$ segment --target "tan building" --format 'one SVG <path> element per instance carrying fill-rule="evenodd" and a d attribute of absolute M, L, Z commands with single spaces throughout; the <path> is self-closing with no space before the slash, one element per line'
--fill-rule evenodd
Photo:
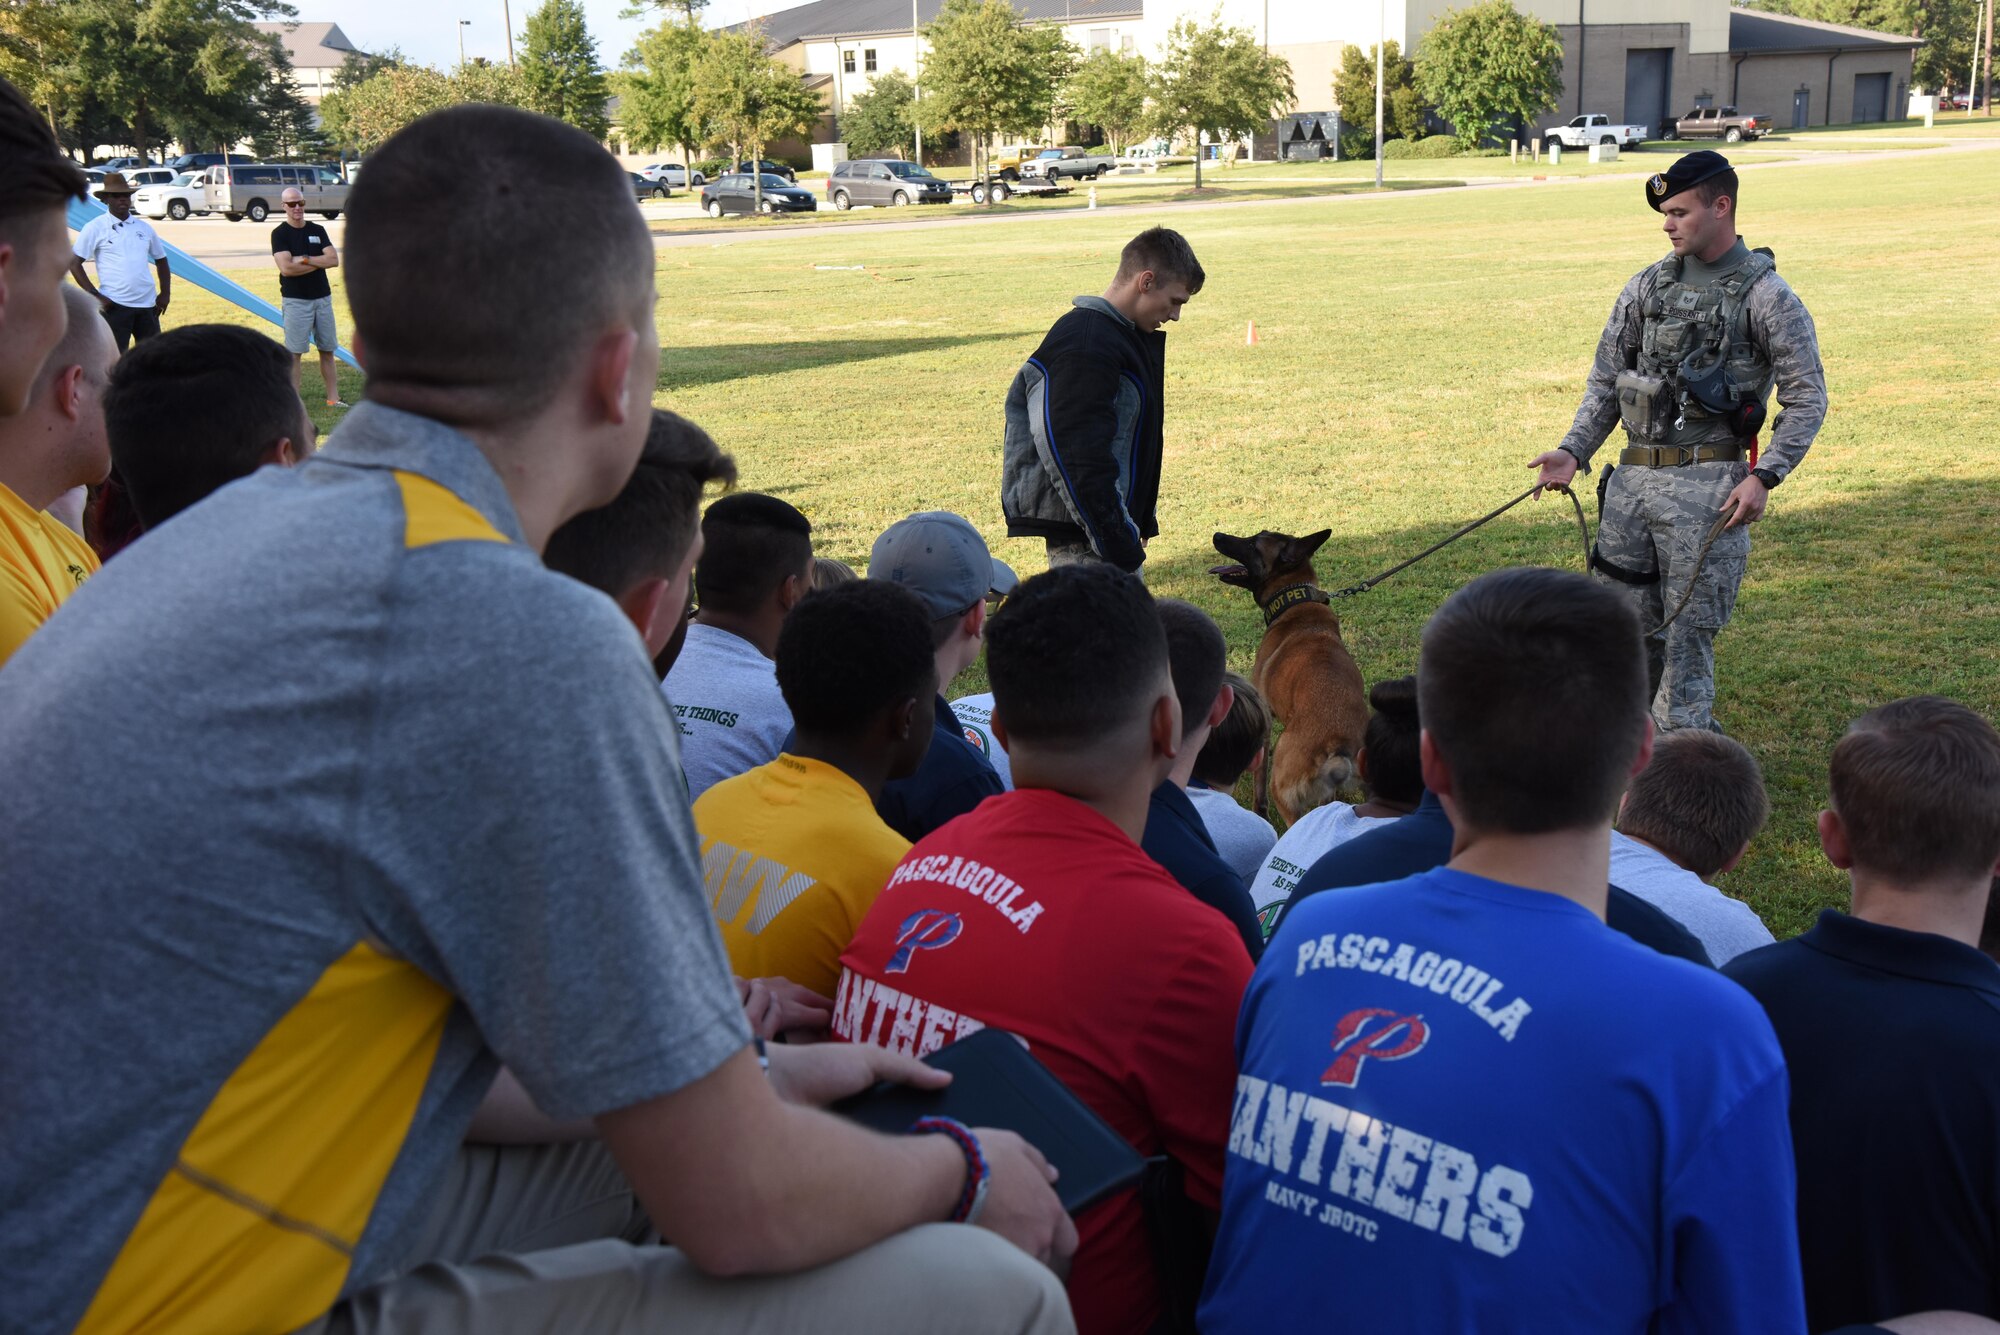
<path fill-rule="evenodd" d="M 278 36 L 289 58 L 297 87 L 305 100 L 317 109 L 325 93 L 333 91 L 337 75 L 349 54 L 362 54 L 333 22 L 260 22 L 253 25 L 261 32 Z"/>

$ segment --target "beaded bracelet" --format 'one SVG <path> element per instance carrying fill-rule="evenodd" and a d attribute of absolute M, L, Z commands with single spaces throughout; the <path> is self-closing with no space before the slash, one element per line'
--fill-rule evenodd
<path fill-rule="evenodd" d="M 909 1134 L 939 1134 L 950 1138 L 961 1150 L 967 1161 L 966 1183 L 950 1218 L 951 1222 L 974 1223 L 983 1209 L 990 1184 L 991 1171 L 977 1137 L 966 1126 L 954 1119 L 938 1116 L 926 1116 L 910 1124 Z"/>

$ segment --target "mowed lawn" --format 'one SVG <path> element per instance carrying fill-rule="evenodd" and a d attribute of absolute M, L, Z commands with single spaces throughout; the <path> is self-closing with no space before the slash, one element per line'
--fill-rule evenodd
<path fill-rule="evenodd" d="M 819 550 L 863 567 L 874 534 L 909 510 L 946 507 L 969 516 L 1023 575 L 1042 568 L 1039 543 L 1004 538 L 997 483 L 1004 396 L 1011 376 L 1073 294 L 1102 290 L 1124 240 L 1140 226 L 1162 221 L 1188 234 L 1210 276 L 1169 340 L 1166 484 L 1146 578 L 1157 593 L 1193 599 L 1221 621 L 1235 667 L 1247 672 L 1262 628 L 1250 598 L 1209 578 L 1212 532 L 1334 530 L 1316 565 L 1324 586 L 1348 585 L 1417 550 L 1528 485 L 1526 461 L 1567 429 L 1596 338 L 1621 283 L 1664 249 L 1655 218 L 1633 178 L 1120 216 L 1108 210 L 972 228 L 823 232 L 661 252 L 659 402 L 701 421 L 739 458 L 745 486 L 785 495 L 814 520 Z M 1844 881 L 1820 857 L 1814 831 L 1830 746 L 1856 713 L 1900 694 L 1943 692 L 2000 719 L 2000 406 L 1992 293 L 2000 289 L 2000 154 L 1967 154 L 1746 173 L 1742 217 L 1749 243 L 1768 246 L 1817 319 L 1832 400 L 1827 424 L 1801 470 L 1772 496 L 1733 624 L 1718 641 L 1719 717 L 1764 763 L 1773 817 L 1725 888 L 1750 902 L 1782 937 L 1805 929 L 1820 906 L 1843 903 Z M 1420 566 L 1339 607 L 1347 642 L 1369 680 L 1414 670 L 1423 619 L 1454 589 L 1485 570 L 1526 562 L 1582 568 L 1569 504 L 1552 498 L 1525 505 Z M 177 314 L 220 316 L 220 302 L 183 295 Z M 1558 697 L 1538 711 L 1550 733 L 1570 726 Z"/>

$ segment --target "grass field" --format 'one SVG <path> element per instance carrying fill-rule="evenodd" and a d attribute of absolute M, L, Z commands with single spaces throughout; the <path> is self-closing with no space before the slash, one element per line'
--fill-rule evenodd
<path fill-rule="evenodd" d="M 1147 579 L 1157 592 L 1191 598 L 1216 615 L 1246 671 L 1261 628 L 1249 598 L 1208 578 L 1211 532 L 1334 530 L 1316 566 L 1334 588 L 1372 574 L 1527 486 L 1526 460 L 1566 430 L 1601 323 L 1622 281 L 1663 250 L 1655 220 L 1630 179 L 1540 187 L 1186 210 L 1164 218 L 1192 239 L 1210 279 L 1169 339 L 1166 486 Z M 1935 690 L 2000 717 L 2000 406 L 1993 294 L 2000 289 L 2000 154 L 1979 153 L 1749 173 L 1742 216 L 1751 245 L 1768 245 L 1818 321 L 1833 407 L 1807 462 L 1773 497 L 1732 627 L 1718 640 L 1719 718 L 1763 761 L 1775 810 L 1746 862 L 1723 881 L 1788 936 L 1845 893 L 1812 833 L 1829 747 L 1855 713 L 1894 696 Z M 1073 293 L 1100 291 L 1135 220 L 1100 211 L 976 229 L 827 230 L 662 252 L 659 402 L 691 415 L 738 455 L 747 486 L 783 494 L 813 517 L 821 551 L 862 565 L 874 534 L 909 510 L 946 507 L 968 515 L 1022 572 L 1041 568 L 1039 544 L 1003 538 L 996 490 L 1002 399 L 1014 371 Z M 1456 586 L 1491 567 L 1530 562 L 1580 567 L 1574 524 L 1562 503 L 1530 504 L 1341 609 L 1346 638 L 1369 679 L 1413 670 L 1422 620 Z M 179 287 L 178 318 L 222 318 L 222 304 Z M 1547 727 L 1564 727 L 1561 700 L 1548 701 Z M 275 275 L 243 278 L 275 296 Z"/>

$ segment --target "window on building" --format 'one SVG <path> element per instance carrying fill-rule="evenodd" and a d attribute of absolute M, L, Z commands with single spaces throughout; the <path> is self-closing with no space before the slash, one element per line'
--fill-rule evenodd
<path fill-rule="evenodd" d="M 852 74 L 856 72 L 855 52 L 850 49 L 842 51 L 841 55 L 843 72 L 847 74 Z"/>
<path fill-rule="evenodd" d="M 1121 38 L 1121 52 L 1125 54 L 1131 54 L 1135 51 L 1136 43 L 1135 35 L 1125 33 Z"/>
<path fill-rule="evenodd" d="M 1714 103 L 1713 93 L 1701 92 L 1695 97 L 1694 104 L 1697 109 L 1713 107 Z"/>
<path fill-rule="evenodd" d="M 1108 27 L 1089 30 L 1089 49 L 1092 54 L 1102 51 L 1110 51 L 1112 33 Z"/>
<path fill-rule="evenodd" d="M 871 73 L 877 71 L 877 54 L 874 48 L 864 49 L 864 70 Z"/>

